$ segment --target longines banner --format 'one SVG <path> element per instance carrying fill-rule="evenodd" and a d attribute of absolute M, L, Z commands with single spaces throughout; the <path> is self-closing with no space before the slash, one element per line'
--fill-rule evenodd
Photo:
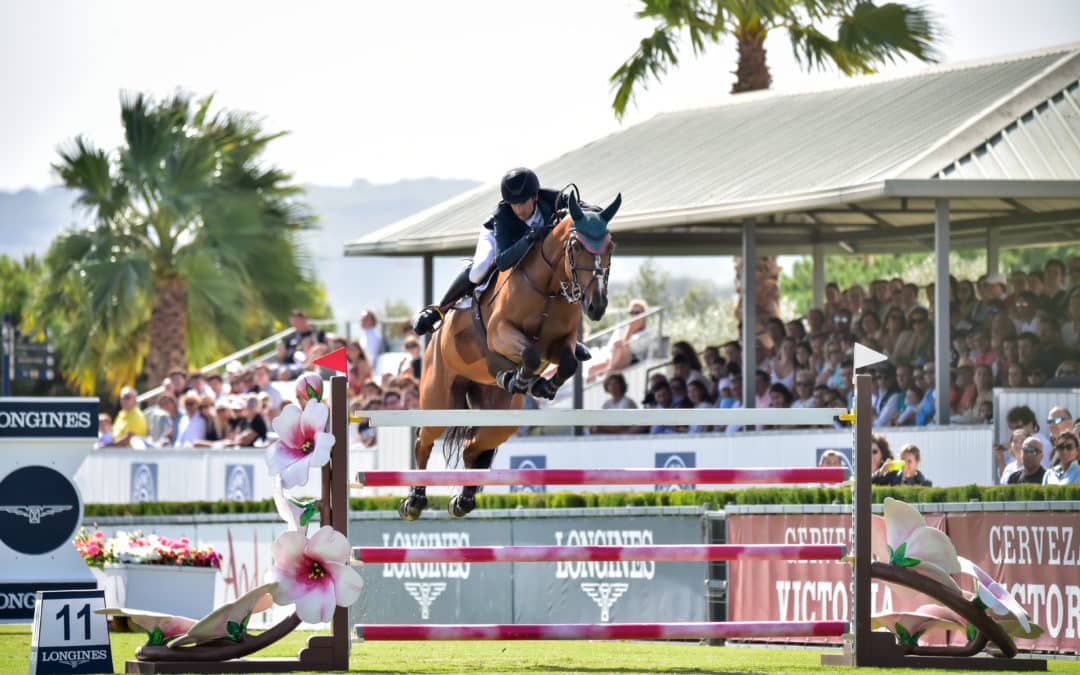
<path fill-rule="evenodd" d="M 0 398 L 0 438 L 97 438 L 98 399 L 78 398 L 43 398 L 21 397 L 17 398 Z"/>
<path fill-rule="evenodd" d="M 1074 652 L 1080 649 L 1080 519 L 1077 513 L 1040 512 L 924 513 L 928 524 L 948 533 L 961 556 L 967 557 L 1000 581 L 1046 632 L 1036 642 L 1019 640 L 1019 648 Z M 729 562 L 729 619 L 736 621 L 763 620 L 849 620 L 851 565 L 839 562 L 795 561 Z M 727 543 L 848 544 L 851 518 L 840 514 L 731 515 L 727 519 Z M 923 596 L 910 597 L 908 591 L 877 582 L 873 584 L 873 612 L 912 609 L 931 600 Z M 939 631 L 928 636 L 929 644 L 964 643 L 965 637 Z"/>

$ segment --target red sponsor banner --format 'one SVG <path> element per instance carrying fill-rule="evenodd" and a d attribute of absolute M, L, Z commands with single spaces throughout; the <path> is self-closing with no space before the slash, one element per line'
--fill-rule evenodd
<path fill-rule="evenodd" d="M 849 620 L 852 565 L 841 561 L 734 561 L 728 563 L 728 620 L 737 621 L 779 620 L 794 621 Z M 835 514 L 744 515 L 727 515 L 726 524 L 727 544 L 841 544 L 850 547 L 851 516 Z M 882 582 L 873 582 L 871 587 L 873 612 L 914 609 L 930 599 Z M 942 529 L 946 519 L 942 514 L 927 514 L 927 524 Z M 929 644 L 945 644 L 945 632 L 927 635 Z M 806 638 L 789 641 L 840 643 L 837 638 Z"/>
<path fill-rule="evenodd" d="M 927 524 L 947 532 L 956 546 L 958 554 L 972 560 L 1005 586 L 1046 632 L 1038 641 L 1017 640 L 1019 648 L 1064 652 L 1080 652 L 1080 520 L 1075 513 L 1030 512 L 925 513 Z M 786 621 L 849 620 L 852 569 L 849 563 L 834 561 L 735 561 L 728 563 L 728 619 L 735 621 L 781 620 Z M 849 544 L 851 517 L 837 514 L 738 515 L 727 516 L 727 542 L 731 544 Z M 873 613 L 908 610 L 933 600 L 889 584 L 874 582 L 872 586 Z M 928 635 L 927 644 L 964 643 L 966 636 L 939 631 Z M 807 638 L 798 642 L 831 641 Z"/>
<path fill-rule="evenodd" d="M 1045 632 L 1037 641 L 1016 640 L 1019 648 L 1071 652 L 1080 651 L 1080 518 L 1076 512 L 972 512 L 948 514 L 948 532 L 960 555 L 972 560 L 1006 588 L 1027 611 L 1033 622 L 1041 626 Z"/>

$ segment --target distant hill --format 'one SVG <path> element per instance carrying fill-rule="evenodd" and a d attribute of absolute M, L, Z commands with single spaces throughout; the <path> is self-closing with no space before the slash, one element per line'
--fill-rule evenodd
<path fill-rule="evenodd" d="M 317 274 L 326 286 L 330 302 L 337 318 L 356 321 L 362 308 L 380 308 L 388 300 L 404 300 L 419 307 L 421 295 L 421 264 L 418 259 L 364 258 L 345 258 L 342 253 L 345 243 L 475 187 L 476 181 L 425 178 L 405 180 L 390 184 L 375 184 L 359 179 L 346 187 L 306 186 L 306 201 L 319 218 L 318 229 L 304 234 L 303 241 L 312 257 Z M 55 187 L 40 191 L 0 192 L 0 253 L 17 258 L 33 253 L 43 255 L 54 237 L 68 227 L 87 225 L 85 212 L 73 208 L 73 193 L 64 188 Z"/>

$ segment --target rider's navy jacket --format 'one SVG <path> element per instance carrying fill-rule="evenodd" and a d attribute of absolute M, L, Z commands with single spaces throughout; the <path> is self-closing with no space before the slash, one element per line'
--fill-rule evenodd
<path fill-rule="evenodd" d="M 499 271 L 511 268 L 528 249 L 530 243 L 525 237 L 529 229 L 527 224 L 516 216 L 508 202 L 500 201 L 491 217 L 483 224 L 484 228 L 494 231 L 497 249 L 496 265 Z M 538 195 L 537 206 L 541 214 L 544 227 L 552 227 L 554 215 L 560 210 L 568 207 L 568 193 L 549 189 L 541 188 Z M 589 209 L 596 208 L 582 202 L 581 207 Z"/>

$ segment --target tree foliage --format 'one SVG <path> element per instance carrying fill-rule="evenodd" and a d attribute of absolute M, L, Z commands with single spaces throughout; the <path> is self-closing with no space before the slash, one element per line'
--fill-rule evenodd
<path fill-rule="evenodd" d="M 614 91 L 613 108 L 618 118 L 623 115 L 635 89 L 661 79 L 669 69 L 679 64 L 679 42 L 688 38 L 694 55 L 702 54 L 709 44 L 718 44 L 726 37 L 735 38 L 739 48 L 739 61 L 732 93 L 768 87 L 769 79 L 763 42 L 771 31 L 781 30 L 787 33 L 797 60 L 807 69 L 824 68 L 831 64 L 847 75 L 873 73 L 880 66 L 908 56 L 925 61 L 937 60 L 933 47 L 941 32 L 932 15 L 922 7 L 897 3 L 876 4 L 868 0 L 643 0 L 636 16 L 650 22 L 654 30 L 639 43 L 638 49 L 609 77 Z"/>
<path fill-rule="evenodd" d="M 298 231 L 313 226 L 314 219 L 299 199 L 301 192 L 287 173 L 262 161 L 266 146 L 283 134 L 264 132 L 259 121 L 249 113 L 211 110 L 211 97 L 196 101 L 183 92 L 158 102 L 142 94 L 120 96 L 124 143 L 113 151 L 101 150 L 81 136 L 62 147 L 53 169 L 65 185 L 78 193 L 77 204 L 88 211 L 93 221 L 91 228 L 68 230 L 53 241 L 45 258 L 45 279 L 35 302 L 35 320 L 56 329 L 67 378 L 89 394 L 102 384 L 112 391 L 135 381 L 145 366 L 154 384 L 171 367 L 187 368 L 189 359 L 202 363 L 263 337 L 282 323 L 292 306 L 308 308 L 322 296 L 309 268 L 310 261 L 297 242 Z"/>

